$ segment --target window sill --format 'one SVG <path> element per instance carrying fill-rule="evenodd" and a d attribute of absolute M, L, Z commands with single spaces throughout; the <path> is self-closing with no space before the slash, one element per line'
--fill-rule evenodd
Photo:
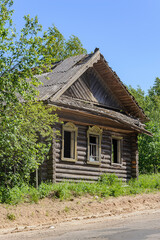
<path fill-rule="evenodd" d="M 76 159 L 66 158 L 61 158 L 61 161 L 73 162 L 77 162 L 77 160 Z"/>
<path fill-rule="evenodd" d="M 100 162 L 95 162 L 87 161 L 87 164 L 94 165 L 100 165 Z"/>

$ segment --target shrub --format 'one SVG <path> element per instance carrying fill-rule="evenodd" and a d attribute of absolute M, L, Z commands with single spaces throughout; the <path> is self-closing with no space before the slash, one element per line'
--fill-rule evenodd
<path fill-rule="evenodd" d="M 50 182 L 46 183 L 42 182 L 39 187 L 38 189 L 39 193 L 39 197 L 42 198 L 46 197 L 47 196 L 52 192 L 54 188 L 54 184 Z"/>
<path fill-rule="evenodd" d="M 118 177 L 114 174 L 102 174 L 99 178 L 99 182 L 105 184 L 109 186 L 113 185 L 117 183 L 121 183 L 120 179 L 118 179 Z"/>
<path fill-rule="evenodd" d="M 7 214 L 7 219 L 12 220 L 10 221 L 14 221 L 16 218 L 16 216 L 14 214 L 10 213 Z"/>
<path fill-rule="evenodd" d="M 32 187 L 30 187 L 28 194 L 28 200 L 30 203 L 34 203 L 32 202 L 37 203 L 38 203 L 39 199 L 40 199 L 40 195 L 38 190 L 36 188 Z"/>

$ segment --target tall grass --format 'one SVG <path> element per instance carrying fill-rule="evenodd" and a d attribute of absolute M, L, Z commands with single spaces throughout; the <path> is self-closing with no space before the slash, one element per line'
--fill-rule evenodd
<path fill-rule="evenodd" d="M 45 197 L 49 197 L 53 199 L 67 200 L 75 197 L 89 195 L 93 196 L 97 196 L 101 198 L 107 198 L 110 196 L 116 197 L 120 196 L 158 191 L 160 190 L 160 174 L 148 175 L 140 175 L 139 180 L 131 179 L 128 183 L 124 183 L 114 174 L 108 175 L 104 174 L 100 177 L 98 182 L 90 183 L 82 181 L 78 183 L 72 182 L 64 182 L 56 184 L 48 183 L 41 183 L 38 189 L 34 188 L 34 187 L 23 184 L 19 187 L 17 186 L 13 188 L 8 188 L 0 187 L 0 203 L 17 204 L 23 202 L 28 202 L 32 203 L 33 202 L 37 203 L 41 199 Z"/>

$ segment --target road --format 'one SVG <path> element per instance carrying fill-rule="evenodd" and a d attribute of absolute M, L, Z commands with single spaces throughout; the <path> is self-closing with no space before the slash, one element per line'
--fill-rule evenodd
<path fill-rule="evenodd" d="M 101 240 L 107 239 L 106 240 L 156 240 L 160 239 L 160 211 L 155 211 L 149 210 L 149 211 L 134 213 L 135 214 L 117 216 L 110 218 L 105 218 L 89 220 L 77 221 L 65 223 L 55 226 L 55 228 L 49 227 L 46 229 L 41 229 L 33 231 L 21 232 L 3 235 L 0 235 L 0 240 L 26 240 L 30 239 L 35 240 L 88 240 L 92 239 Z"/>

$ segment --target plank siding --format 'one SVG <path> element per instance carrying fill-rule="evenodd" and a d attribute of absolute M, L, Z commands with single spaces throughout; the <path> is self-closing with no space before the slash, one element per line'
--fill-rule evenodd
<path fill-rule="evenodd" d="M 54 150 L 53 148 L 54 153 L 53 155 L 54 159 L 56 171 L 52 171 L 54 175 L 52 179 L 57 182 L 64 181 L 71 181 L 69 180 L 79 181 L 83 180 L 88 181 L 97 181 L 100 175 L 104 173 L 114 173 L 120 178 L 126 180 L 130 179 L 133 174 L 133 170 L 131 166 L 131 141 L 129 136 L 125 135 L 121 135 L 123 138 L 123 161 L 122 165 L 115 164 L 111 164 L 111 137 L 114 133 L 110 131 L 103 130 L 101 147 L 101 161 L 100 165 L 93 165 L 87 163 L 87 133 L 88 127 L 81 125 L 76 125 L 78 128 L 77 146 L 77 150 L 78 160 L 75 162 L 61 161 L 61 154 L 62 142 L 59 136 L 58 142 L 54 143 Z M 61 124 L 56 128 L 62 129 Z M 62 131 L 61 129 L 61 135 Z"/>
<path fill-rule="evenodd" d="M 106 87 L 106 86 L 102 81 L 98 75 L 93 69 L 90 69 L 84 73 L 68 90 L 64 93 L 64 95 L 69 97 L 81 99 L 87 101 L 105 105 L 111 107 L 116 108 L 120 110 L 122 110 L 122 106 L 119 103 L 116 98 L 110 90 L 110 89 Z"/>

